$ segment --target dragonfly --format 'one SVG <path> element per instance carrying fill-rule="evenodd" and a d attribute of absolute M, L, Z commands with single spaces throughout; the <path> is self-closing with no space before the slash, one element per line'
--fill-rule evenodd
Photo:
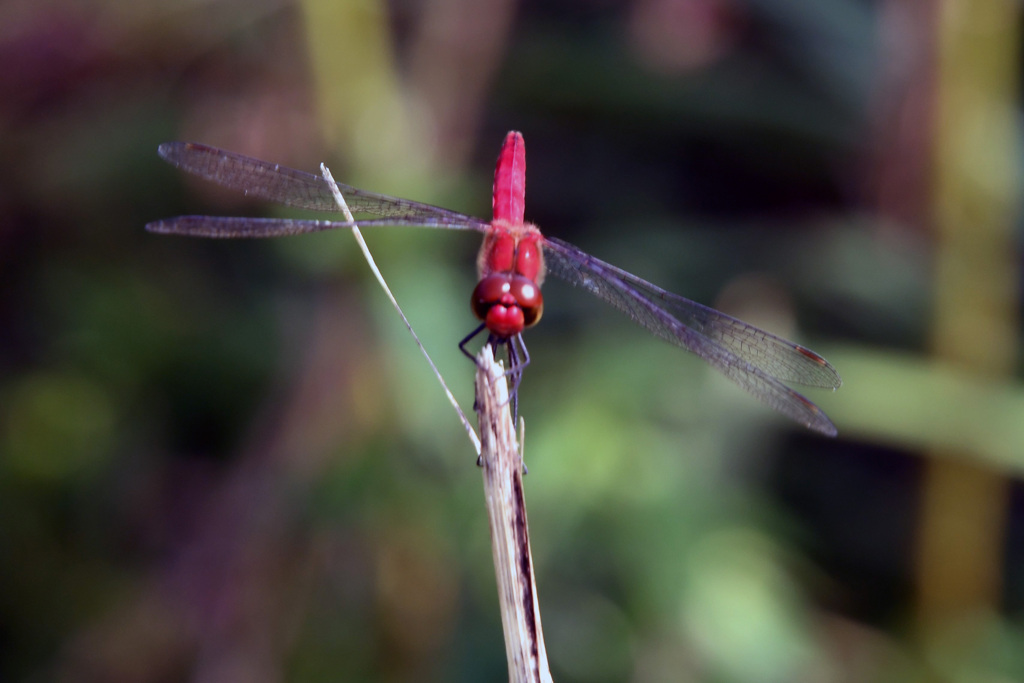
<path fill-rule="evenodd" d="M 670 292 L 595 257 L 562 240 L 544 234 L 533 224 L 525 221 L 525 142 L 521 133 L 513 130 L 506 135 L 496 166 L 492 198 L 493 218 L 489 221 L 440 207 L 335 183 L 353 212 L 377 217 L 353 223 L 349 221 L 189 215 L 148 223 L 149 232 L 211 238 L 267 238 L 355 227 L 414 227 L 474 231 L 484 235 L 477 261 L 479 280 L 471 297 L 471 309 L 480 322 L 478 327 L 460 343 L 460 348 L 486 329 L 490 345 L 505 345 L 512 370 L 520 372 L 530 360 L 521 333 L 541 320 L 543 309 L 541 286 L 548 273 L 597 296 L 661 339 L 693 353 L 772 409 L 823 435 L 836 436 L 836 427 L 820 408 L 787 384 L 836 389 L 842 384 L 839 374 L 823 357 L 809 349 L 706 306 Z M 249 196 L 301 209 L 331 212 L 339 210 L 332 185 L 323 177 L 209 146 L 185 141 L 160 144 L 158 155 L 177 168 Z"/>

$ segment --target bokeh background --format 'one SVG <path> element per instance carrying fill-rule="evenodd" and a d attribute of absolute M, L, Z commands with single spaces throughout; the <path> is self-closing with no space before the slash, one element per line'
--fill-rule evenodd
<path fill-rule="evenodd" d="M 273 215 L 278 211 L 181 175 L 155 156 L 160 141 L 201 141 L 313 172 L 325 160 L 340 181 L 487 216 L 494 158 L 507 130 L 523 130 L 528 152 L 527 217 L 545 230 L 656 283 L 807 344 L 833 361 L 845 380 L 841 391 L 809 393 L 839 426 L 839 439 L 823 439 L 775 415 L 692 357 L 657 340 L 587 294 L 550 281 L 544 321 L 526 336 L 533 358 L 519 393 L 526 423 L 527 495 L 547 646 L 555 681 L 1024 681 L 1024 502 L 1017 479 L 1024 463 L 1024 387 L 1020 384 L 1019 4 L 1008 0 L 698 0 L 564 1 L 5 0 L 0 10 L 0 681 L 501 681 L 506 669 L 479 472 L 464 432 L 345 232 L 255 242 L 195 240 L 146 234 L 145 222 L 185 213 Z M 472 368 L 455 346 L 475 324 L 468 307 L 477 235 L 397 229 L 366 234 L 383 272 L 466 409 L 472 406 Z"/>

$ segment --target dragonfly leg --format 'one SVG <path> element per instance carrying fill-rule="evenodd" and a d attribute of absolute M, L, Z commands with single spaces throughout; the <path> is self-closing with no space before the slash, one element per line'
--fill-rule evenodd
<path fill-rule="evenodd" d="M 509 390 L 508 400 L 511 402 L 513 414 L 513 424 L 518 418 L 518 389 L 521 378 L 521 373 L 517 370 L 518 357 L 513 336 L 505 340 L 505 345 L 509 366 L 504 375 L 511 378 L 511 386 Z"/>
<path fill-rule="evenodd" d="M 506 340 L 506 346 L 509 362 L 509 366 L 504 375 L 511 377 L 510 399 L 513 403 L 514 420 L 518 420 L 517 408 L 518 398 L 518 390 L 522 379 L 523 371 L 530 363 L 530 356 L 521 334 L 518 334 Z"/>
<path fill-rule="evenodd" d="M 466 344 L 480 334 L 485 328 L 485 324 L 481 324 L 459 342 L 458 347 L 463 354 L 475 363 L 476 359 L 475 356 L 466 349 Z M 478 455 L 476 462 L 477 467 L 482 467 L 483 465 L 482 455 Z M 479 411 L 479 405 L 476 399 L 474 399 L 474 411 Z M 491 343 L 491 339 L 489 338 L 487 343 Z"/>
<path fill-rule="evenodd" d="M 509 370 L 505 373 L 512 376 L 512 386 L 510 392 L 514 418 L 514 423 L 518 423 L 518 390 L 522 379 L 523 371 L 530 363 L 530 355 L 521 334 L 508 339 L 506 343 L 509 360 Z M 528 475 L 528 469 L 524 461 L 523 466 L 523 475 Z"/>
<path fill-rule="evenodd" d="M 485 328 L 485 324 L 481 324 L 459 342 L 458 347 L 462 353 L 475 362 L 475 356 L 466 349 L 465 345 L 482 332 Z"/>
<path fill-rule="evenodd" d="M 504 373 L 503 378 L 511 378 L 511 384 L 508 399 L 511 403 L 514 424 L 518 419 L 518 390 L 522 379 L 523 369 L 530 364 L 530 356 L 521 334 L 516 335 L 502 339 L 493 334 L 489 334 L 486 344 L 491 346 L 495 351 L 501 344 L 505 349 L 509 367 Z M 487 327 L 482 323 L 458 343 L 461 352 L 475 362 L 475 358 L 465 346 Z M 477 465 L 482 467 L 482 460 L 478 456 Z M 524 474 L 526 469 L 524 465 Z"/>

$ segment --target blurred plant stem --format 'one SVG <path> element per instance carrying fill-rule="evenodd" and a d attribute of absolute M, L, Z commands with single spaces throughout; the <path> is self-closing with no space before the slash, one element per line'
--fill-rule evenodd
<path fill-rule="evenodd" d="M 980 0 L 971 3 L 949 0 L 936 4 L 936 57 L 932 216 L 936 232 L 934 322 L 931 337 L 934 358 L 988 378 L 1004 377 L 1012 371 L 1018 342 L 1016 249 L 1012 232 L 1017 208 L 1015 193 L 1018 184 L 1016 122 L 1019 4 L 1005 0 Z M 951 445 L 933 449 L 927 462 L 917 554 L 917 628 L 926 651 L 933 654 L 955 631 L 962 639 L 965 625 L 996 612 L 1001 588 L 1001 571 L 1009 488 L 1004 472 L 968 463 L 969 456 Z M 970 650 L 970 638 L 957 644 Z"/>
<path fill-rule="evenodd" d="M 410 122 L 402 94 L 402 84 L 397 69 L 386 7 L 376 0 L 363 0 L 359 2 L 337 2 L 330 0 L 305 0 L 302 4 L 310 63 L 314 78 L 321 132 L 331 147 L 343 149 L 352 167 L 363 173 L 388 173 L 377 166 L 381 159 L 391 159 L 391 154 L 381 154 L 381 149 L 409 148 Z M 374 140 L 374 145 L 358 145 L 360 138 Z"/>
<path fill-rule="evenodd" d="M 1011 476 L 1024 476 L 1021 452 L 1024 442 L 1024 387 L 1010 378 L 986 378 L 965 368 L 958 368 L 949 363 L 940 364 L 915 355 L 884 350 L 872 350 L 853 345 L 819 347 L 827 357 L 858 381 L 842 388 L 843 436 L 876 440 L 910 451 L 933 451 L 945 449 L 959 460 L 969 461 L 972 467 L 998 471 Z"/>
<path fill-rule="evenodd" d="M 331 146 L 342 149 L 365 185 L 374 186 L 378 178 L 419 181 L 426 177 L 436 180 L 462 171 L 477 143 L 492 82 L 501 66 L 510 37 L 515 4 L 509 0 L 480 3 L 469 0 L 448 0 L 394 8 L 378 0 L 339 2 L 335 0 L 301 0 L 311 64 L 315 80 L 322 134 Z M 408 32 L 407 47 L 399 56 L 392 24 L 399 24 Z"/>

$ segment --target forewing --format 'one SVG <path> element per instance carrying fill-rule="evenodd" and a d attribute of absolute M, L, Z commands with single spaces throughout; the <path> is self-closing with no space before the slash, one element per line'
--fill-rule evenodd
<path fill-rule="evenodd" d="M 842 384 L 838 374 L 823 358 L 804 348 L 731 317 L 664 290 L 596 258 L 561 240 L 546 237 L 544 247 L 548 272 L 576 286 L 582 287 L 630 316 L 633 320 L 661 338 L 695 353 L 749 392 L 773 408 L 812 429 L 828 435 L 836 435 L 835 427 L 818 407 L 782 382 L 787 381 L 832 388 Z"/>
<path fill-rule="evenodd" d="M 484 223 L 450 222 L 443 218 L 401 219 L 396 218 L 374 219 L 349 223 L 340 221 L 264 218 L 203 216 L 191 215 L 156 221 L 146 225 L 146 230 L 155 233 L 210 238 L 264 238 L 295 235 L 343 228 L 412 227 L 482 231 L 488 225 Z"/>
<path fill-rule="evenodd" d="M 303 209 L 337 212 L 338 208 L 329 185 L 322 177 L 239 154 L 196 143 L 172 142 L 161 144 L 158 149 L 159 155 L 177 168 L 255 197 Z M 339 183 L 339 187 L 353 213 L 369 213 L 377 216 L 412 219 L 429 218 L 445 220 L 448 228 L 459 222 L 481 222 L 480 220 L 458 212 L 426 204 L 369 192 Z"/>

